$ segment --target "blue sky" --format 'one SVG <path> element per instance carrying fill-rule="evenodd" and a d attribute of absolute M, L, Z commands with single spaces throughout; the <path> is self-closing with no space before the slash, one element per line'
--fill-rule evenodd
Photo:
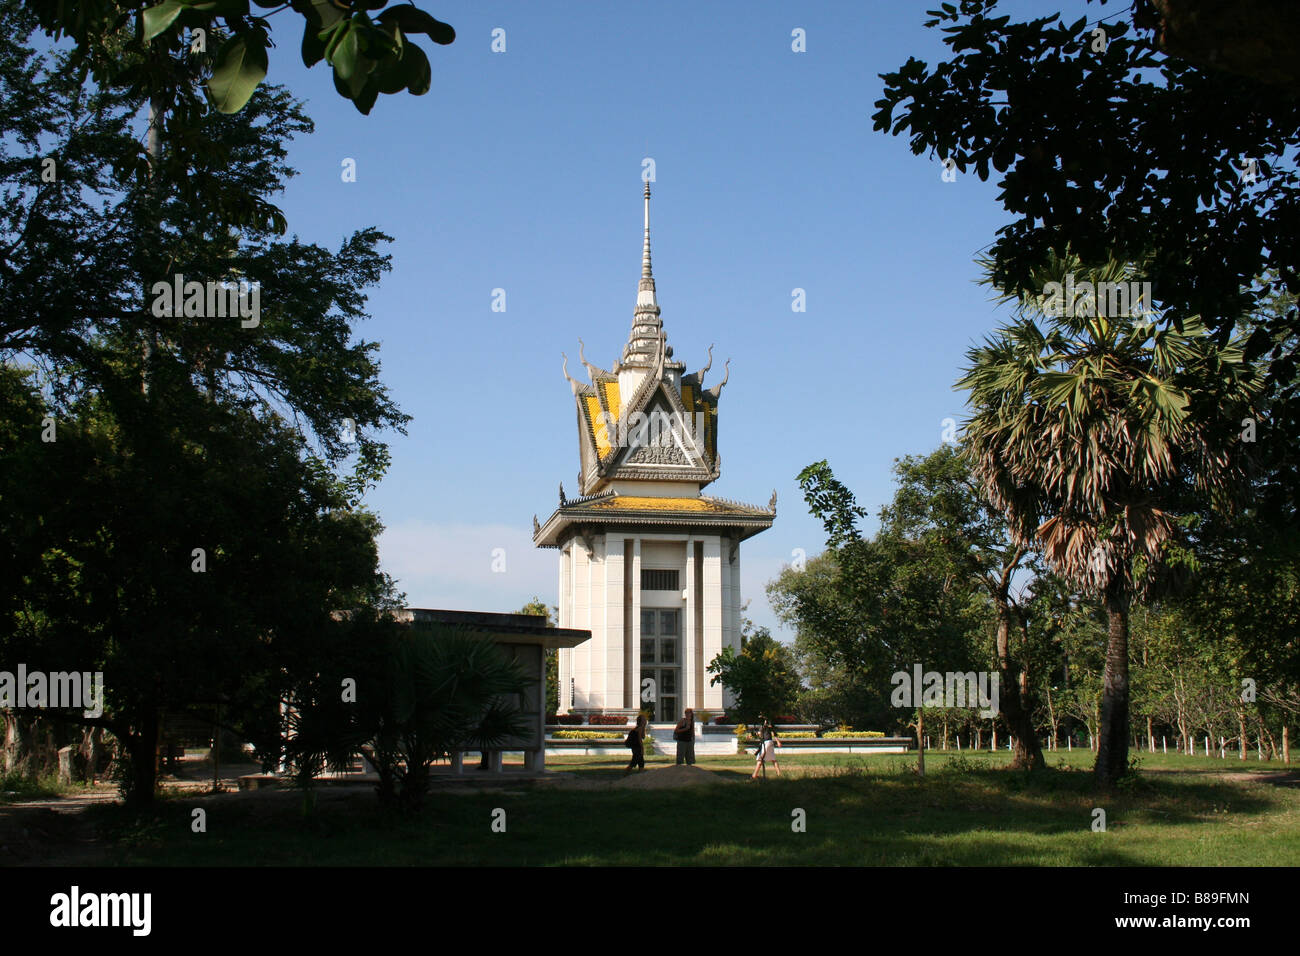
<path fill-rule="evenodd" d="M 301 172 L 281 198 L 293 233 L 335 248 L 351 231 L 373 225 L 392 235 L 393 270 L 374 293 L 360 335 L 382 343 L 383 379 L 412 422 L 408 437 L 392 436 L 392 470 L 368 500 L 387 525 L 380 556 L 414 606 L 511 611 L 535 595 L 556 601 L 556 552 L 531 548 L 531 519 L 554 510 L 559 481 L 575 494 L 578 465 L 575 417 L 559 354 L 567 351 L 574 376 L 579 336 L 591 361 L 608 369 L 628 336 L 640 267 L 642 159 L 654 158 L 653 255 L 662 319 L 676 357 L 696 369 L 716 342 L 713 380 L 733 360 L 720 408 L 721 477 L 706 492 L 760 504 L 778 491 L 778 520 L 742 548 L 742 584 L 752 620 L 777 628 L 763 589 L 799 547 L 811 556 L 824 548 L 822 528 L 807 512 L 794 478 L 805 465 L 824 458 L 873 514 L 890 496 L 893 458 L 936 448 L 945 416 L 963 417 L 963 397 L 951 389 L 966 350 L 1000 321 L 972 261 L 1004 220 L 993 185 L 968 175 L 944 183 L 938 158 L 912 155 L 905 138 L 873 133 L 870 119 L 886 73 L 914 56 L 934 64 L 943 54 L 939 33 L 921 26 L 934 2 L 776 3 L 495 3 L 422 0 L 420 5 L 458 30 L 454 45 L 430 49 L 434 88 L 424 97 L 384 96 L 367 117 L 336 95 L 325 64 L 306 71 L 298 58 L 298 17 L 275 16 L 270 78 L 305 99 L 317 132 L 293 144 L 289 160 Z M 1058 3 L 1006 4 L 1009 13 L 1045 14 Z M 492 572 L 492 549 L 505 548 L 506 572 Z M 806 313 L 791 311 L 794 288 L 806 290 Z M 806 52 L 791 51 L 793 29 L 806 30 Z M 492 289 L 506 292 L 506 312 L 492 312 Z M 342 162 L 356 161 L 356 182 L 342 182 Z M 505 53 L 490 50 L 496 28 L 505 30 Z"/>

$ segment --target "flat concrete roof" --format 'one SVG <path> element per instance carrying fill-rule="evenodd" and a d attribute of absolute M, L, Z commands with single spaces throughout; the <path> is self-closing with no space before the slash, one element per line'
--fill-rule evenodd
<path fill-rule="evenodd" d="M 591 630 L 550 627 L 537 615 L 435 609 L 407 608 L 393 613 L 396 619 L 405 623 L 457 625 L 482 632 L 502 642 L 536 644 L 546 647 L 574 647 L 591 639 Z"/>

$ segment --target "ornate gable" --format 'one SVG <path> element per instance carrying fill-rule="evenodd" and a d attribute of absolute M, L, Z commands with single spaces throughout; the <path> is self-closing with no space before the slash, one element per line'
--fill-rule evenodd
<path fill-rule="evenodd" d="M 720 477 L 720 459 L 717 442 L 718 400 L 727 378 L 708 390 L 702 382 L 712 363 L 712 345 L 706 365 L 696 373 L 684 374 L 686 365 L 672 360 L 673 353 L 663 330 L 651 262 L 649 235 L 649 183 L 645 187 L 645 231 L 642 266 L 631 332 L 621 358 L 609 372 L 585 360 L 585 347 L 581 341 L 579 359 L 589 375 L 589 383 L 581 383 L 569 376 L 566 355 L 563 369 L 575 399 L 579 435 L 580 491 L 584 496 L 599 492 L 613 480 L 679 481 L 694 483 L 700 488 Z"/>

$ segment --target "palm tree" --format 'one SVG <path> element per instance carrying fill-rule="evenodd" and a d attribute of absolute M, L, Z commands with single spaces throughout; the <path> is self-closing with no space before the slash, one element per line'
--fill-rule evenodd
<path fill-rule="evenodd" d="M 1247 464 L 1239 429 L 1259 389 L 1238 345 L 1217 346 L 1195 320 L 1161 328 L 1146 301 L 1138 308 L 1114 309 L 1115 298 L 1097 295 L 1098 283 L 1130 282 L 1136 270 L 1115 260 L 1088 268 L 1069 255 L 1048 260 L 1034 279 L 1045 295 L 1015 299 L 1017 319 L 968 353 L 969 367 L 956 387 L 968 390 L 973 415 L 966 426 L 967 451 L 974 475 L 995 507 L 1003 511 L 1018 541 L 1035 546 L 1059 575 L 1104 601 L 1109 626 L 1095 778 L 1107 787 L 1126 771 L 1128 744 L 1128 613 L 1131 602 L 1169 579 L 1168 571 L 1194 563 L 1178 513 L 1188 499 L 1217 508 L 1231 508 Z M 1047 295 L 1066 287 L 1068 276 L 1077 296 Z"/>
<path fill-rule="evenodd" d="M 377 707 L 370 711 L 365 725 L 371 734 L 371 749 L 366 753 L 380 776 L 380 802 L 418 809 L 428 788 L 431 767 L 436 760 L 467 749 L 499 750 L 529 733 L 520 706 L 532 683 L 520 664 L 492 642 L 452 625 L 418 625 L 399 632 L 391 644 L 381 679 L 375 683 Z"/>

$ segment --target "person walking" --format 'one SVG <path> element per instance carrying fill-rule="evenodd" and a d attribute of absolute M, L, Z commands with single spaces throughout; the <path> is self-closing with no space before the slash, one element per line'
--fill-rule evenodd
<path fill-rule="evenodd" d="M 676 754 L 676 762 L 679 766 L 684 762 L 688 765 L 694 765 L 695 761 L 694 747 L 695 731 L 694 713 L 692 708 L 687 708 L 682 719 L 676 725 L 674 731 L 674 739 L 677 745 Z"/>
<path fill-rule="evenodd" d="M 625 775 L 631 773 L 634 767 L 645 770 L 644 747 L 644 742 L 647 724 L 646 714 L 640 714 L 633 729 L 627 735 L 624 745 L 631 749 L 631 759 L 625 770 Z"/>
<path fill-rule="evenodd" d="M 750 779 L 756 779 L 761 771 L 765 774 L 766 761 L 771 760 L 779 776 L 781 772 L 776 756 L 776 748 L 781 746 L 777 733 L 769 720 L 765 717 L 760 731 L 759 742 L 756 759 L 756 766 Z"/>

